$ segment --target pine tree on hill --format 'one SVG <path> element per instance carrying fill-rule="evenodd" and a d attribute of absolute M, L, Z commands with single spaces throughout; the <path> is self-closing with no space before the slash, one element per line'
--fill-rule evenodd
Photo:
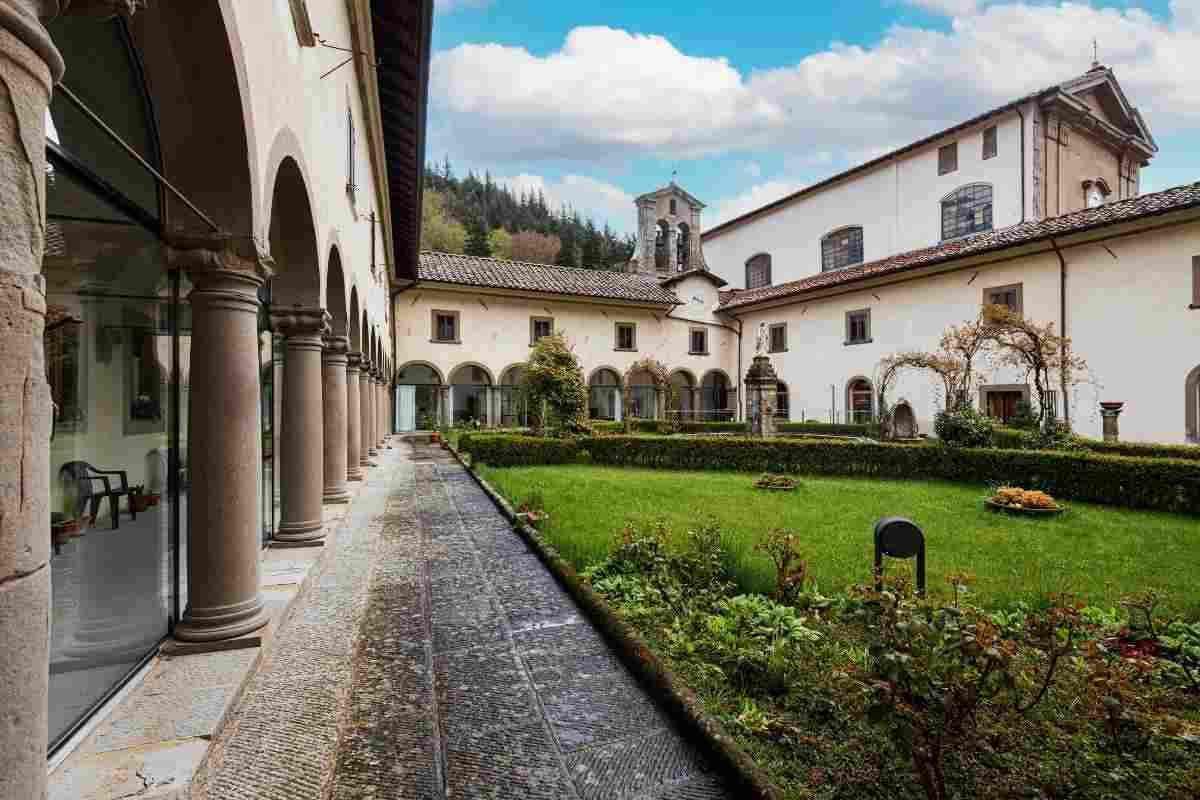
<path fill-rule="evenodd" d="M 467 237 L 464 250 L 467 255 L 483 257 L 488 257 L 492 256 L 488 229 L 481 215 L 474 215 L 467 225 Z"/>

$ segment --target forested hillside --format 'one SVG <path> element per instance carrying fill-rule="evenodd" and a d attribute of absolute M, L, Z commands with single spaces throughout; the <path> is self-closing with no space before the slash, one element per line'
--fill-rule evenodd
<path fill-rule="evenodd" d="M 635 238 L 619 236 L 606 225 L 599 230 L 591 219 L 583 219 L 577 211 L 566 207 L 550 209 L 542 192 L 514 194 L 507 186 L 495 184 L 486 172 L 482 180 L 472 172 L 460 180 L 447 159 L 440 165 L 426 166 L 422 219 L 421 249 L 577 267 L 620 269 L 633 255 Z"/>

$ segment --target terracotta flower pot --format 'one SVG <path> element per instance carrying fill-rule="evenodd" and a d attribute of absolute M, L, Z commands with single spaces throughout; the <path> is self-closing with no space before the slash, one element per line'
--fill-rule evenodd
<path fill-rule="evenodd" d="M 147 496 L 147 503 L 149 507 L 154 507 L 159 505 L 161 497 L 160 493 L 154 493 Z"/>
<path fill-rule="evenodd" d="M 131 513 L 140 513 L 145 511 L 149 505 L 149 496 L 145 495 L 130 495 L 129 500 L 129 505 Z"/>

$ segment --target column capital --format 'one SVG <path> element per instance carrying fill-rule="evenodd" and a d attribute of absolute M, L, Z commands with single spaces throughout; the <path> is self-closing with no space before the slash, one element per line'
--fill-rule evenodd
<path fill-rule="evenodd" d="M 228 271 L 244 273 L 257 279 L 260 283 L 274 275 L 274 263 L 266 247 L 255 237 L 220 232 L 199 234 L 177 230 L 167 234 L 168 262 L 172 268 L 185 270 L 194 282 L 210 272 L 223 272 Z"/>
<path fill-rule="evenodd" d="M 324 342 L 323 363 L 330 364 L 348 364 L 348 352 L 349 342 L 348 337 L 331 335 L 325 335 Z"/>
<path fill-rule="evenodd" d="M 368 357 L 365 353 L 361 353 L 360 370 L 364 377 L 368 377 L 371 373 L 372 365 Z"/>
<path fill-rule="evenodd" d="M 360 370 L 362 362 L 362 355 L 360 352 L 352 351 L 347 351 L 347 367 L 349 372 L 357 373 Z"/>
<path fill-rule="evenodd" d="M 317 339 L 319 344 L 321 338 L 327 334 L 330 329 L 330 314 L 322 308 L 296 306 L 291 308 L 273 308 L 271 312 L 272 325 L 289 340 L 301 337 Z"/>
<path fill-rule="evenodd" d="M 54 18 L 61 10 L 59 0 L 0 0 L 0 29 L 9 33 L 32 51 L 43 61 L 48 72 L 49 82 L 46 89 L 60 81 L 65 71 L 65 64 L 61 54 L 41 21 Z"/>

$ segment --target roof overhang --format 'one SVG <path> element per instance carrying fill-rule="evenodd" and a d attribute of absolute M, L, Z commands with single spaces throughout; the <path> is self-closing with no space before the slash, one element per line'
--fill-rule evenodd
<path fill-rule="evenodd" d="M 416 277 L 419 244 L 433 9 L 433 0 L 370 0 L 374 49 L 378 59 L 377 78 L 390 216 L 392 274 L 396 280 Z"/>
<path fill-rule="evenodd" d="M 1060 91 L 1049 95 L 1044 99 L 1042 105 L 1045 110 L 1057 113 L 1075 125 L 1086 129 L 1110 147 L 1120 151 L 1134 151 L 1140 158 L 1144 166 L 1157 151 L 1156 145 L 1140 133 L 1136 134 L 1127 131 L 1094 115 L 1086 104 L 1071 93 Z M 1140 124 L 1140 115 L 1130 114 L 1130 124 L 1136 126 Z"/>
<path fill-rule="evenodd" d="M 673 275 L 664 279 L 660 283 L 664 286 L 669 286 L 691 277 L 698 277 L 706 279 L 719 288 L 727 285 L 728 282 L 706 269 L 690 269 Z"/>
<path fill-rule="evenodd" d="M 393 292 L 393 296 L 418 290 L 461 292 L 474 296 L 485 296 L 532 300 L 543 302 L 547 301 L 581 304 L 630 308 L 641 308 L 662 311 L 684 304 L 677 299 L 674 303 L 629 300 L 614 298 L 519 289 L 508 289 L 425 279 L 416 280 L 404 279 Z"/>

